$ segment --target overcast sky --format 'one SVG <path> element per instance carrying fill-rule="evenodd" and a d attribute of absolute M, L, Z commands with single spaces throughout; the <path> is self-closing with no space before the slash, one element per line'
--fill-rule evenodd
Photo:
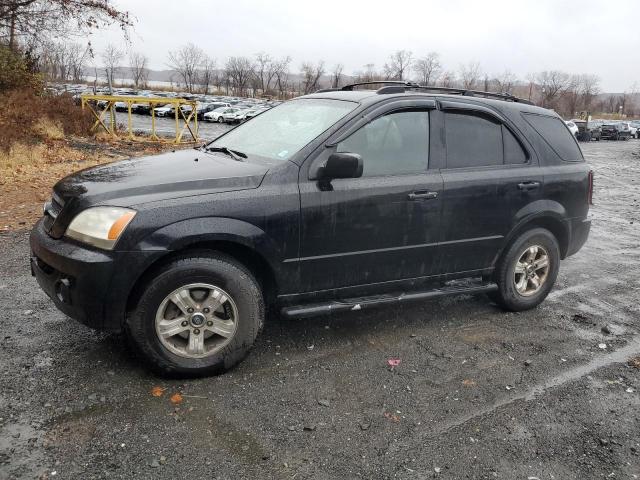
<path fill-rule="evenodd" d="M 574 73 L 594 73 L 600 77 L 602 90 L 613 92 L 629 90 L 634 82 L 640 83 L 640 11 L 635 1 L 618 3 L 601 0 L 504 0 L 365 0 L 326 0 L 322 1 L 288 0 L 265 1 L 251 0 L 214 1 L 194 0 L 115 0 L 117 6 L 130 12 L 137 19 L 129 48 L 148 55 L 151 69 L 166 69 L 167 52 L 191 41 L 202 48 L 222 66 L 228 56 L 251 56 L 262 50 L 276 57 L 290 55 L 293 59 L 291 70 L 296 72 L 303 61 L 325 60 L 328 69 L 338 62 L 345 65 L 344 73 L 354 73 L 370 62 L 380 70 L 391 52 L 401 49 L 411 50 L 415 58 L 437 50 L 446 69 L 458 70 L 461 63 L 478 61 L 484 73 L 497 74 L 507 69 L 522 78 L 531 72 L 558 69 Z M 92 42 L 97 53 L 109 43 L 125 45 L 116 27 L 93 34 Z"/>

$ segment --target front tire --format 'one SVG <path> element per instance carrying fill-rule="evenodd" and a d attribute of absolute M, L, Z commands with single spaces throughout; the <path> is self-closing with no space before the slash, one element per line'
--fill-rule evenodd
<path fill-rule="evenodd" d="M 498 261 L 494 275 L 494 280 L 498 285 L 498 290 L 491 295 L 492 300 L 505 309 L 511 311 L 521 311 L 534 308 L 542 302 L 552 289 L 558 275 L 560 259 L 560 253 L 558 243 L 554 235 L 548 230 L 541 228 L 535 228 L 522 234 L 507 248 Z"/>
<path fill-rule="evenodd" d="M 233 259 L 222 254 L 203 252 L 196 254 L 177 258 L 153 274 L 141 294 L 134 309 L 128 316 L 126 330 L 130 340 L 152 369 L 161 374 L 175 376 L 204 376 L 222 373 L 236 365 L 247 355 L 264 323 L 264 303 L 259 284 L 248 270 Z"/>

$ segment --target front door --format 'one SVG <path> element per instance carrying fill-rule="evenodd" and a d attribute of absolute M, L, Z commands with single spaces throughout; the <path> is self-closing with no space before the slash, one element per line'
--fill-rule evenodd
<path fill-rule="evenodd" d="M 313 162 L 324 162 L 333 151 L 356 153 L 362 156 L 364 168 L 362 178 L 332 180 L 330 187 L 324 189 L 314 180 L 301 181 L 301 232 L 300 263 L 301 293 L 375 284 L 392 286 L 394 281 L 432 275 L 437 261 L 437 246 L 441 207 L 442 181 L 440 172 L 428 170 L 429 148 L 429 109 L 411 108 L 381 113 L 364 126 L 334 146 L 325 148 Z"/>

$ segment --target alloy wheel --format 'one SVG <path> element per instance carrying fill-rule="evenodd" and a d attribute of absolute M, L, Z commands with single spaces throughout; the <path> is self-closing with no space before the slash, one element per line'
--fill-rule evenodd
<path fill-rule="evenodd" d="M 163 346 L 176 355 L 186 358 L 204 358 L 216 353 L 230 342 L 236 331 L 238 319 L 238 310 L 235 302 L 231 296 L 222 289 L 214 285 L 201 283 L 195 283 L 186 285 L 175 290 L 165 297 L 157 311 L 155 321 L 156 333 Z"/>
<path fill-rule="evenodd" d="M 528 297 L 537 293 L 543 286 L 547 280 L 550 269 L 550 259 L 548 253 L 542 246 L 536 245 L 529 246 L 519 257 L 514 269 L 514 285 L 516 290 L 520 295 Z"/>

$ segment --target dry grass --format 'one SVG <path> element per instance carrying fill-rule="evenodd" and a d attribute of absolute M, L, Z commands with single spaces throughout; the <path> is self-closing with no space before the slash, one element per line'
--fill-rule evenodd
<path fill-rule="evenodd" d="M 135 156 L 158 153 L 165 150 L 174 149 L 174 145 L 151 142 L 143 138 L 135 138 L 136 141 L 117 139 L 107 135 L 96 138 L 65 136 L 60 134 L 61 129 L 50 123 L 45 123 L 46 127 L 40 133 L 48 136 L 45 141 L 27 143 L 15 143 L 9 151 L 0 151 L 0 232 L 28 228 L 42 215 L 42 203 L 50 197 L 52 186 L 60 179 L 80 169 Z"/>
<path fill-rule="evenodd" d="M 3 114 L 0 118 L 0 150 L 7 153 L 18 144 L 32 144 L 48 140 L 62 138 L 66 135 L 76 135 L 87 136 L 91 134 L 92 120 L 90 112 L 84 111 L 74 103 L 73 99 L 69 95 L 53 96 L 41 96 L 30 90 L 14 90 L 0 94 L 0 110 Z"/>

